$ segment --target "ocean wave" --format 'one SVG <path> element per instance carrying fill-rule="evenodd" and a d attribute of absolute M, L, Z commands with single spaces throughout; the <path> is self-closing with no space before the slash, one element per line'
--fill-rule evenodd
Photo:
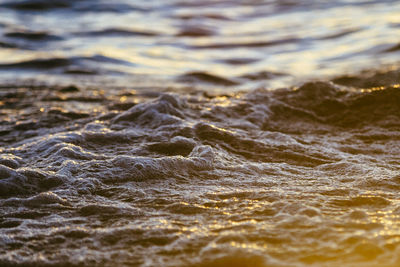
<path fill-rule="evenodd" d="M 238 85 L 239 83 L 233 80 L 229 79 L 205 72 L 190 72 L 180 76 L 177 80 L 181 82 L 192 83 L 200 82 L 205 83 L 218 85 L 229 86 Z"/>
<path fill-rule="evenodd" d="M 4 265 L 108 265 L 112 264 L 154 266 L 219 266 L 249 264 L 263 266 L 274 264 L 278 266 L 318 264 L 381 263 L 391 266 L 393 252 L 386 241 L 396 239 L 397 233 L 383 232 L 397 224 L 398 207 L 396 194 L 399 187 L 398 165 L 400 98 L 398 85 L 390 83 L 382 87 L 358 88 L 341 86 L 331 82 L 310 82 L 298 87 L 275 90 L 260 89 L 249 92 L 215 95 L 193 90 L 186 94 L 172 93 L 156 93 L 126 108 L 110 110 L 109 105 L 117 104 L 122 95 L 128 103 L 140 93 L 104 95 L 102 101 L 91 102 L 98 110 L 72 111 L 65 108 L 88 92 L 76 86 L 53 88 L 54 93 L 65 95 L 65 101 L 50 101 L 44 87 L 11 93 L 2 87 L 4 99 L 23 99 L 28 92 L 36 94 L 38 108 L 53 102 L 61 106 L 44 109 L 1 122 L 2 136 L 0 152 L 0 209 L 4 215 L 0 220 L 1 252 L 0 263 Z M 385 240 L 374 234 L 385 233 Z M 39 251 L 43 257 L 35 258 Z"/>
<path fill-rule="evenodd" d="M 15 38 L 27 40 L 32 41 L 37 41 L 62 40 L 62 38 L 58 36 L 50 34 L 46 32 L 39 32 L 21 31 L 12 31 L 4 34 L 5 37 L 11 38 Z"/>
<path fill-rule="evenodd" d="M 200 45 L 194 45 L 190 46 L 190 48 L 195 49 L 228 49 L 249 48 L 266 47 L 283 45 L 297 43 L 303 41 L 299 38 L 287 37 L 289 38 L 284 38 L 276 40 L 266 41 L 262 41 L 256 40 L 258 41 L 240 42 L 219 43 L 215 43 Z"/>
<path fill-rule="evenodd" d="M 150 37 L 159 35 L 160 34 L 152 31 L 138 30 L 119 28 L 108 28 L 106 29 L 94 31 L 85 31 L 73 33 L 78 36 L 95 37 L 104 37 L 102 36 L 111 37 L 115 36 L 118 37 L 122 37 L 143 36 L 148 36 Z"/>
<path fill-rule="evenodd" d="M 63 9 L 65 10 L 70 9 L 75 11 L 86 12 L 112 12 L 121 13 L 135 11 L 143 12 L 147 12 L 147 9 L 124 3 L 114 3 L 112 4 L 99 2 L 90 0 L 80 1 L 74 0 L 70 1 L 60 0 L 24 0 L 20 1 L 13 1 L 7 2 L 0 4 L 3 8 L 7 8 L 14 9 L 20 11 L 52 11 L 58 9 Z"/>
<path fill-rule="evenodd" d="M 19 1 L 2 3 L 1 5 L 4 7 L 17 9 L 24 10 L 45 10 L 57 8 L 65 8 L 70 7 L 71 4 L 70 1 L 58 0 L 54 1 L 40 0 L 27 0 L 23 1 Z"/>
<path fill-rule="evenodd" d="M 35 73 L 41 73 L 45 70 L 47 74 L 57 74 L 89 76 L 107 74 L 120 74 L 122 73 L 114 68 L 129 66 L 135 66 L 134 63 L 116 58 L 109 57 L 102 55 L 92 55 L 94 56 L 80 57 L 82 56 L 72 57 L 61 57 L 39 58 L 16 62 L 12 62 L 0 64 L 0 70 L 7 71 L 21 71 Z M 109 66 L 115 66 L 113 68 Z"/>
<path fill-rule="evenodd" d="M 400 25 L 398 20 L 399 0 L 315 1 L 270 0 L 144 1 L 122 0 L 7 0 L 1 1 L 0 38 L 2 60 L 0 66 L 0 266 L 316 266 L 400 266 L 399 228 L 400 206 L 398 194 L 400 187 L 400 72 L 398 68 L 399 43 L 393 38 Z M 357 73 L 360 66 L 368 70 Z"/>

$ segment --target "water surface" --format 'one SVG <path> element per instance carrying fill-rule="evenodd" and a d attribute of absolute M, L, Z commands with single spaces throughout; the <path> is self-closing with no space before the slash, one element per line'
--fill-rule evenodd
<path fill-rule="evenodd" d="M 158 0 L 142 1 L 119 0 L 115 1 L 69 1 L 22 0 L 18 1 L 1 1 L 0 38 L 0 79 L 6 80 L 34 78 L 43 82 L 57 84 L 64 83 L 105 84 L 128 86 L 161 86 L 202 82 L 214 86 L 236 85 L 235 88 L 249 89 L 262 86 L 277 87 L 313 78 L 318 78 L 373 68 L 398 62 L 398 47 L 400 2 L 391 0 L 379 1 L 351 0 L 321 1 L 308 0 L 300 1 L 215 1 L 162 1 Z M 206 73 L 229 80 L 229 82 L 193 76 L 192 72 Z"/>
<path fill-rule="evenodd" d="M 400 136 L 399 1 L 155 1 L 106 1 L 25 0 L 0 1 L 0 266 L 228 266 L 297 266 L 400 266 L 400 175 Z"/>

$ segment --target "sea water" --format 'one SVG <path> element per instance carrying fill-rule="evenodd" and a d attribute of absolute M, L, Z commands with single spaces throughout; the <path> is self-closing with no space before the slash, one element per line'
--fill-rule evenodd
<path fill-rule="evenodd" d="M 1 1 L 0 33 L 0 266 L 400 266 L 400 140 L 399 1 L 171 1 L 107 1 L 26 0 L 22 1 Z"/>

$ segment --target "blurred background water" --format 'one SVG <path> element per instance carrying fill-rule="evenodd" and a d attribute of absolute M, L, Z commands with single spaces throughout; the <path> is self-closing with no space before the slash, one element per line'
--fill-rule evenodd
<path fill-rule="evenodd" d="M 333 1 L 309 0 L 202 0 L 149 0 L 145 1 L 125 0 L 108 1 L 104 0 L 2 0 L 0 4 L 0 82 L 9 83 L 28 81 L 42 82 L 53 84 L 68 83 L 121 86 L 174 86 L 200 83 L 204 86 L 223 87 L 232 85 L 236 88 L 245 89 L 262 86 L 277 87 L 312 78 L 329 77 L 346 73 L 396 64 L 399 60 L 400 12 L 400 1 L 390 0 L 369 1 L 365 0 L 337 0 Z"/>

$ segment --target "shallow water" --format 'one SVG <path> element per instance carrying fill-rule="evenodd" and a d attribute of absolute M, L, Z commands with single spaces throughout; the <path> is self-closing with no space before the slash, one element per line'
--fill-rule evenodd
<path fill-rule="evenodd" d="M 0 107 L 0 266 L 362 266 L 400 266 L 400 175 L 400 78 L 398 42 L 394 37 L 399 29 L 399 1 L 246 1 L 240 5 L 235 1 L 112 1 L 62 1 L 26 0 L 1 3 L 1 24 Z"/>
<path fill-rule="evenodd" d="M 213 96 L 203 92 L 192 92 L 187 94 L 161 93 L 150 95 L 124 93 L 125 102 L 119 103 L 111 97 L 85 98 L 77 87 L 58 88 L 57 96 L 49 97 L 49 88 L 8 88 L 7 109 L 2 109 L 0 175 L 0 214 L 0 262 L 2 266 L 61 266 L 65 265 L 104 266 L 307 266 L 399 266 L 399 217 L 400 101 L 399 84 L 357 90 L 324 82 L 306 83 L 301 88 L 270 91 L 261 89 L 246 93 Z M 388 81 L 394 72 L 386 73 Z"/>

